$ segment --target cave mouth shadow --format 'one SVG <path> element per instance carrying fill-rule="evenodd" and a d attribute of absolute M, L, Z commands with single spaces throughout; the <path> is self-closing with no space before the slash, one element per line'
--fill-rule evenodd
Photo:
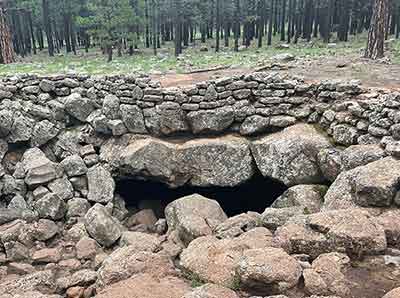
<path fill-rule="evenodd" d="M 187 185 L 176 188 L 171 188 L 161 182 L 151 181 L 137 180 L 133 178 L 122 178 L 116 180 L 116 193 L 123 198 L 128 209 L 146 209 L 142 206 L 151 206 L 147 208 L 154 209 L 159 217 L 164 217 L 163 211 L 168 204 L 179 198 L 197 193 L 208 198 L 218 201 L 222 208 L 229 217 L 251 211 L 261 213 L 289 188 L 285 185 L 275 180 L 261 176 L 261 173 L 257 173 L 248 181 L 243 184 L 233 187 L 196 187 Z"/>

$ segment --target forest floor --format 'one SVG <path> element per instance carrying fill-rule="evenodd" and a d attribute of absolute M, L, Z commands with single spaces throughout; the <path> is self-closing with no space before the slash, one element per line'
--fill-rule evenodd
<path fill-rule="evenodd" d="M 335 43 L 335 45 L 327 45 L 317 41 L 309 43 L 302 41 L 296 45 L 292 44 L 288 47 L 283 47 L 281 42 L 275 39 L 272 47 L 265 46 L 259 49 L 254 46 L 247 49 L 243 48 L 237 53 L 233 52 L 231 48 L 222 48 L 220 53 L 215 53 L 211 42 L 206 45 L 198 43 L 184 50 L 183 54 L 177 60 L 173 54 L 173 43 L 165 44 L 162 49 L 158 49 L 158 55 L 153 55 L 152 49 L 138 49 L 132 57 L 124 53 L 122 57 L 115 56 L 113 62 L 107 63 L 104 56 L 99 51 L 92 49 L 87 54 L 81 49 L 76 56 L 72 54 L 59 54 L 50 59 L 44 51 L 39 54 L 19 59 L 17 63 L 6 65 L 0 65 L 0 75 L 12 75 L 20 73 L 29 73 L 46 74 L 75 72 L 93 74 L 126 74 L 141 72 L 149 74 L 155 79 L 160 80 L 164 87 L 191 84 L 213 78 L 251 72 L 257 69 L 263 69 L 302 76 L 308 81 L 330 79 L 359 79 L 365 86 L 376 87 L 400 88 L 400 41 L 392 41 L 388 43 L 387 59 L 377 61 L 372 61 L 361 58 L 366 42 L 365 36 L 353 37 L 348 43 Z M 295 60 L 285 63 L 276 63 L 275 56 L 284 53 L 295 55 Z M 207 53 L 200 50 L 204 47 L 208 47 Z M 195 72 L 209 69 L 211 71 Z"/>

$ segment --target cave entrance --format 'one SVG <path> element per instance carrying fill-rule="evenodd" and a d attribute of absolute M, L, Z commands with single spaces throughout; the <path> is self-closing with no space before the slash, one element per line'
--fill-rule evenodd
<path fill-rule="evenodd" d="M 232 216 L 251 211 L 262 213 L 268 207 L 281 195 L 288 189 L 285 185 L 272 179 L 263 177 L 260 172 L 245 183 L 235 187 L 202 187 L 184 186 L 177 188 L 170 188 L 166 185 L 159 182 L 130 179 L 120 179 L 116 181 L 116 192 L 124 199 L 128 209 L 153 209 L 158 217 L 163 217 L 163 212 L 166 206 L 171 202 L 182 197 L 196 193 L 217 201 L 228 216 Z"/>

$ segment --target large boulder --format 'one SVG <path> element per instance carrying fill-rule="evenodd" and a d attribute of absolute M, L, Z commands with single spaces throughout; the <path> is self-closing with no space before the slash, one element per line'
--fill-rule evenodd
<path fill-rule="evenodd" d="M 256 228 L 245 233 L 236 238 L 226 239 L 219 239 L 213 236 L 207 236 L 198 238 L 190 243 L 188 247 L 181 253 L 180 264 L 184 269 L 201 280 L 221 285 L 229 288 L 236 287 L 238 283 L 237 277 L 235 272 L 239 264 L 240 259 L 245 251 L 249 249 L 264 248 L 269 247 L 274 245 L 272 234 L 266 228 Z"/>
<path fill-rule="evenodd" d="M 122 226 L 118 220 L 111 216 L 108 209 L 102 205 L 97 203 L 86 213 L 85 218 L 85 225 L 86 229 L 90 236 L 96 240 L 102 245 L 108 247 L 114 244 L 121 236 L 123 230 Z"/>
<path fill-rule="evenodd" d="M 160 298 L 182 298 L 187 293 L 191 291 L 190 286 L 187 282 L 176 277 L 170 276 L 160 278 L 154 277 L 148 274 L 139 274 L 130 278 L 112 285 L 99 292 L 96 296 L 98 298 Z"/>
<path fill-rule="evenodd" d="M 336 251 L 341 252 L 345 252 L 350 255 L 362 256 L 368 254 L 377 254 L 383 252 L 387 247 L 387 242 L 384 228 L 379 223 L 377 219 L 364 210 L 360 209 L 348 209 L 344 210 L 340 210 L 323 212 L 309 215 L 302 218 L 295 218 L 288 222 L 283 226 L 277 229 L 275 234 L 277 242 L 289 252 L 299 254 L 308 254 L 311 256 L 316 257 L 322 254 Z"/>
<path fill-rule="evenodd" d="M 254 173 L 253 158 L 252 160 L 249 144 L 245 139 L 231 136 L 214 139 L 200 139 L 187 142 L 178 149 L 181 156 L 179 167 L 185 171 L 190 179 L 190 184 L 194 186 L 199 186 L 203 187 L 210 186 L 233 187 L 248 181 Z"/>
<path fill-rule="evenodd" d="M 211 235 L 214 229 L 221 223 L 228 218 L 220 206 L 217 201 L 211 200 L 200 195 L 195 194 L 190 196 L 184 197 L 173 202 L 168 205 L 165 210 L 165 214 L 170 232 L 172 231 L 176 231 L 183 242 L 187 244 L 197 238 L 202 236 Z"/>
<path fill-rule="evenodd" d="M 367 207 L 388 207 L 393 204 L 398 190 L 398 185 L 400 178 L 400 161 L 391 157 L 387 157 L 349 171 L 341 173 L 329 189 L 325 197 L 324 210 L 341 209 L 358 206 Z"/>
<path fill-rule="evenodd" d="M 287 128 L 280 132 L 262 138 L 252 143 L 252 152 L 257 165 L 263 175 L 280 181 L 288 186 L 292 186 L 300 184 L 311 184 L 323 182 L 324 178 L 318 165 L 318 154 L 320 150 L 331 146 L 327 138 L 313 127 L 309 125 L 299 124 Z"/>
<path fill-rule="evenodd" d="M 149 179 L 161 181 L 174 187 L 181 186 L 187 183 L 196 186 L 236 186 L 250 179 L 254 172 L 254 168 L 250 151 L 248 141 L 238 137 L 229 136 L 216 139 L 200 139 L 189 141 L 179 144 L 151 137 L 140 137 L 136 136 L 122 144 L 120 140 L 115 140 L 102 147 L 102 157 L 111 163 L 116 170 L 128 175 L 144 177 Z"/>
<path fill-rule="evenodd" d="M 244 288 L 255 289 L 268 289 L 267 292 L 280 293 L 297 285 L 302 274 L 302 267 L 296 260 L 294 257 L 288 255 L 283 249 L 277 248 L 265 248 L 261 249 L 253 249 L 245 251 L 239 262 L 239 266 L 237 269 L 237 273 L 240 278 L 241 283 Z"/>

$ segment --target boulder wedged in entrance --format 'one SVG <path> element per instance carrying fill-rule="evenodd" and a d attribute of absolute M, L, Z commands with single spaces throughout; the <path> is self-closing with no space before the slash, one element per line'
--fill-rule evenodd
<path fill-rule="evenodd" d="M 288 186 L 292 186 L 300 184 L 315 184 L 323 182 L 324 178 L 318 164 L 318 154 L 320 150 L 331 147 L 331 145 L 328 139 L 313 126 L 304 124 L 299 124 L 290 127 L 280 132 L 269 135 L 253 142 L 251 146 L 252 153 L 257 165 L 263 176 L 278 180 Z"/>
<path fill-rule="evenodd" d="M 102 159 L 111 164 L 115 172 L 119 172 L 123 176 L 159 181 L 174 187 L 178 187 L 187 184 L 193 186 L 208 187 L 212 186 L 231 187 L 239 185 L 250 179 L 254 173 L 254 167 L 248 141 L 242 137 L 228 136 L 217 138 L 203 138 L 189 141 L 173 140 L 169 141 L 151 137 L 132 136 L 122 138 L 126 140 L 112 139 L 102 147 Z"/>

